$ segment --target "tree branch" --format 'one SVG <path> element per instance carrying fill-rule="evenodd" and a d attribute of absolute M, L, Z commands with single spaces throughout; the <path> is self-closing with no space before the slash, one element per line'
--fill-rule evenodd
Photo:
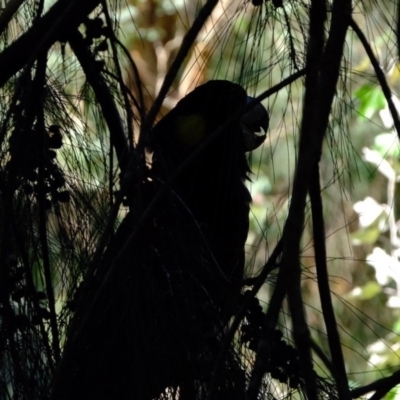
<path fill-rule="evenodd" d="M 25 66 L 33 63 L 41 51 L 45 51 L 58 40 L 67 40 L 68 33 L 75 30 L 84 20 L 98 5 L 101 0 L 87 0 L 83 1 L 75 0 L 59 0 L 53 6 L 44 16 L 34 22 L 36 23 L 26 32 L 8 47 L 0 53 L 0 87 L 3 87 L 8 80 Z"/>
<path fill-rule="evenodd" d="M 284 247 L 280 272 L 278 276 L 277 288 L 282 288 L 281 299 L 287 292 L 289 305 L 293 326 L 293 336 L 298 351 L 308 398 L 314 400 L 318 399 L 315 373 L 314 373 L 310 349 L 311 345 L 310 335 L 305 316 L 301 292 L 301 278 L 300 247 L 304 224 L 304 213 L 309 182 L 312 170 L 318 161 L 325 129 L 321 133 L 318 129 L 318 116 L 320 105 L 320 98 L 319 86 L 321 61 L 323 53 L 324 39 L 324 25 L 326 18 L 326 3 L 314 0 L 311 4 L 310 17 L 310 35 L 308 43 L 306 64 L 307 72 L 305 83 L 305 91 L 303 117 L 300 133 L 299 156 L 295 174 L 292 197 L 287 221 L 284 228 Z"/>
<path fill-rule="evenodd" d="M 352 398 L 356 399 L 370 392 L 375 391 L 375 393 L 370 399 L 376 400 L 380 399 L 393 388 L 400 383 L 400 370 L 394 372 L 391 376 L 380 379 L 373 382 L 372 383 L 362 387 L 356 388 L 351 391 Z"/>

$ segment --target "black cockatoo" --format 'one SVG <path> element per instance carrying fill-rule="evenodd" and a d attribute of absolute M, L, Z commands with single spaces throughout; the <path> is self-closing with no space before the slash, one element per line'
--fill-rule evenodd
<path fill-rule="evenodd" d="M 154 177 L 164 180 L 190 157 L 194 158 L 172 185 L 173 189 L 194 216 L 201 227 L 221 271 L 231 284 L 238 287 L 243 277 L 244 261 L 244 245 L 247 237 L 249 225 L 248 215 L 251 197 L 245 185 L 245 181 L 250 171 L 245 153 L 255 149 L 264 142 L 269 123 L 269 115 L 262 105 L 258 104 L 240 118 L 234 119 L 252 99 L 240 85 L 225 80 L 215 80 L 198 87 L 181 100 L 172 111 L 163 118 L 152 130 L 152 136 L 154 152 Z M 192 154 L 200 145 L 204 147 L 195 158 Z"/>
<path fill-rule="evenodd" d="M 79 300 L 74 320 L 76 328 L 67 343 L 64 358 L 55 381 L 52 400 L 102 398 L 154 400 L 169 390 L 168 398 L 191 400 L 206 398 L 214 366 L 229 318 L 234 314 L 242 283 L 244 263 L 244 246 L 247 235 L 250 195 L 244 183 L 250 171 L 245 153 L 263 143 L 268 125 L 268 114 L 263 106 L 257 105 L 243 116 L 238 115 L 251 99 L 241 86 L 227 81 L 211 81 L 197 88 L 180 101 L 173 110 L 159 121 L 151 131 L 149 147 L 153 154 L 150 176 L 143 184 L 140 195 L 145 208 L 169 180 L 171 185 L 163 195 L 161 205 L 152 210 L 152 216 L 133 241 L 129 239 L 142 213 L 132 209 L 116 232 L 104 255 L 94 281 Z M 227 351 L 221 369 L 221 378 L 218 384 L 218 399 L 243 399 L 246 383 L 241 361 L 233 344 Z M 189 162 L 176 178 L 171 178 L 181 165 Z"/>

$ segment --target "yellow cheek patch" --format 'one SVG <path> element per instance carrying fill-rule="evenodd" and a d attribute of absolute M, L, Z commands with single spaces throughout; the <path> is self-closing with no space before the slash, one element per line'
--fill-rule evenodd
<path fill-rule="evenodd" d="M 203 117 L 199 114 L 193 114 L 189 115 L 183 116 L 178 117 L 176 122 L 177 134 L 179 139 L 184 146 L 188 148 L 192 148 L 198 145 L 207 135 L 206 123 Z"/>

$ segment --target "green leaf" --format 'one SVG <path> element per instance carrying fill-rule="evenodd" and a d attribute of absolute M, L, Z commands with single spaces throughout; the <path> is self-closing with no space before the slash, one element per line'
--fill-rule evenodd
<path fill-rule="evenodd" d="M 374 244 L 378 239 L 381 233 L 381 231 L 375 226 L 371 226 L 371 227 L 353 232 L 350 234 L 350 238 L 353 245 Z"/>
<path fill-rule="evenodd" d="M 393 330 L 396 334 L 400 334 L 400 319 L 396 321 L 393 326 Z"/>
<path fill-rule="evenodd" d="M 386 102 L 384 95 L 382 91 L 379 87 L 367 84 L 362 86 L 355 92 L 355 96 L 359 102 L 359 106 L 358 111 L 361 116 L 366 118 L 370 118 L 378 111 L 385 108 Z"/>
<path fill-rule="evenodd" d="M 382 292 L 382 288 L 378 283 L 374 281 L 369 282 L 363 286 L 354 288 L 352 292 L 350 293 L 350 297 L 355 298 L 362 300 L 369 300 L 373 298 L 377 295 Z"/>

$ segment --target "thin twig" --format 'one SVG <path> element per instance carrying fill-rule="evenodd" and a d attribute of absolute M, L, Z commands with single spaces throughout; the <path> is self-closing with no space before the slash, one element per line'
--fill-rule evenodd
<path fill-rule="evenodd" d="M 116 44 L 118 44 L 118 40 L 113 30 L 111 17 L 108 9 L 106 0 L 102 0 L 102 4 L 103 10 L 108 28 L 110 45 L 111 45 L 113 62 L 117 72 L 117 81 L 120 87 L 120 91 L 124 100 L 124 104 L 127 115 L 128 140 L 129 146 L 129 151 L 133 151 L 134 132 L 133 127 L 134 115 L 132 107 L 129 101 L 129 97 L 127 88 L 124 82 L 123 74 L 121 68 Z M 139 89 L 138 90 L 141 94 L 141 87 L 142 86 L 138 85 Z"/>
<path fill-rule="evenodd" d="M 361 42 L 369 58 L 374 69 L 375 73 L 387 102 L 394 124 L 398 136 L 400 139 L 400 121 L 398 111 L 397 111 L 392 99 L 392 94 L 388 84 L 384 73 L 373 51 L 361 29 L 355 21 L 351 18 L 350 23 L 351 27 L 357 35 Z"/>
<path fill-rule="evenodd" d="M 218 0 L 208 0 L 201 10 L 183 39 L 182 44 L 171 66 L 166 75 L 160 91 L 151 108 L 141 128 L 140 141 L 146 139 L 146 132 L 149 132 L 166 96 L 184 60 L 188 54 L 198 34 L 202 28 L 218 2 Z"/>
<path fill-rule="evenodd" d="M 101 70 L 98 64 L 96 64 L 95 59 L 85 43 L 82 34 L 78 31 L 70 34 L 69 39 L 70 45 L 82 67 L 88 82 L 92 88 L 100 106 L 115 148 L 118 159 L 120 170 L 124 171 L 127 164 L 128 156 L 128 152 L 127 139 L 119 112 L 115 103 L 114 98 L 107 84 L 101 74 Z"/>
<path fill-rule="evenodd" d="M 349 392 L 343 354 L 334 311 L 331 296 L 326 260 L 325 227 L 324 228 L 323 209 L 321 194 L 319 169 L 315 168 L 313 172 L 309 190 L 311 203 L 314 244 L 318 288 L 322 308 L 322 312 L 327 330 L 327 334 L 332 361 L 331 365 L 334 378 L 339 392 L 343 395 L 339 398 L 349 398 Z"/>

